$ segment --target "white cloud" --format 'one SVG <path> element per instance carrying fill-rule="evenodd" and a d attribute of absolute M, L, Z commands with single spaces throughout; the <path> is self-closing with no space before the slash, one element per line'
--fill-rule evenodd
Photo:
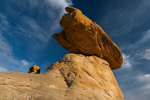
<path fill-rule="evenodd" d="M 22 9 L 27 9 L 29 10 L 29 13 L 35 13 L 36 10 L 36 17 L 35 15 L 34 19 L 32 15 L 27 15 L 21 14 L 24 12 L 19 12 L 18 14 L 20 19 L 22 23 L 17 23 L 17 27 L 15 28 L 14 33 L 16 33 L 24 36 L 25 37 L 23 41 L 29 40 L 30 38 L 30 43 L 26 43 L 35 50 L 39 50 L 43 48 L 48 44 L 52 36 L 51 35 L 57 32 L 60 32 L 57 30 L 61 30 L 61 28 L 59 24 L 59 22 L 64 13 L 66 12 L 65 9 L 66 6 L 70 6 L 72 5 L 72 1 L 70 0 L 44 0 L 41 4 L 41 2 L 37 0 L 35 3 L 35 0 L 29 0 L 21 2 L 17 0 L 17 2 L 13 2 L 18 4 L 16 5 L 21 5 L 23 6 Z M 23 4 L 24 2 L 28 2 L 29 3 L 29 7 L 27 8 Z"/>
<path fill-rule="evenodd" d="M 65 7 L 70 6 L 72 6 L 73 5 L 72 0 L 46 0 L 48 4 L 52 7 L 52 9 L 56 10 L 60 10 L 56 13 L 58 14 L 53 14 L 53 13 L 50 8 L 48 11 L 48 15 L 51 16 L 49 17 L 53 19 L 53 23 L 52 21 L 53 27 L 51 27 L 52 32 L 54 30 L 58 30 L 56 29 L 60 28 L 59 22 L 64 13 L 66 13 L 65 8 Z"/>
<path fill-rule="evenodd" d="M 56 8 L 59 7 L 64 7 L 72 5 L 72 0 L 46 0 L 46 2 L 47 2 L 52 5 L 52 6 Z"/>
<path fill-rule="evenodd" d="M 120 80 L 122 80 L 123 82 L 124 83 L 120 84 L 119 85 L 125 97 L 125 100 L 149 100 L 150 96 L 149 94 L 150 92 L 150 74 L 143 74 L 140 72 L 136 70 L 128 71 L 124 74 L 121 74 L 125 72 L 125 70 L 123 70 L 122 71 L 119 76 L 120 76 Z M 117 71 L 121 71 L 122 70 L 119 70 Z M 116 72 L 118 73 L 120 72 Z M 123 80 L 127 80 L 125 81 Z"/>
<path fill-rule="evenodd" d="M 137 41 L 135 43 L 127 45 L 128 46 L 121 47 L 122 52 L 124 50 L 128 50 L 137 51 L 135 52 L 136 54 L 135 55 L 139 56 L 143 56 L 144 52 L 147 54 L 149 54 L 149 50 L 146 48 L 148 47 L 144 45 L 147 45 L 150 41 L 150 30 L 148 30 L 142 33 L 143 36 L 139 39 L 137 39 Z M 148 51 L 142 50 L 144 49 L 148 50 Z M 142 48 L 140 47 L 143 46 Z M 150 57 L 145 57 L 148 58 Z"/>
<path fill-rule="evenodd" d="M 8 22 L 6 17 L 2 14 L 0 12 L 0 56 L 7 56 L 11 55 L 12 49 L 11 45 L 9 43 L 7 40 L 8 39 L 5 39 L 3 35 L 2 36 L 3 32 L 4 30 L 5 32 L 5 28 L 6 30 L 9 26 L 9 22 Z"/>
<path fill-rule="evenodd" d="M 129 46 L 123 46 L 125 47 L 121 50 L 127 52 L 128 50 L 128 54 L 132 55 L 133 56 L 125 55 L 123 54 L 124 61 L 122 67 L 123 65 L 123 68 L 127 67 L 128 68 L 132 67 L 133 68 L 129 71 L 131 72 L 126 72 L 123 69 L 122 71 L 124 71 L 119 73 L 126 73 L 125 74 L 126 75 L 121 76 L 123 74 L 120 74 L 120 79 L 120 80 L 125 79 L 127 80 L 126 83 L 122 82 L 123 83 L 119 84 L 124 86 L 124 88 L 122 88 L 126 100 L 149 100 L 150 96 L 149 94 L 150 92 L 150 74 L 143 74 L 147 72 L 148 72 L 149 68 L 149 62 L 144 60 L 145 59 L 146 59 L 150 60 L 150 50 L 149 46 L 150 38 L 150 30 L 148 30 L 142 33 L 143 36 L 138 40 L 135 43 L 131 44 L 127 45 Z M 129 85 L 125 86 L 127 82 L 127 84 Z M 144 67 L 141 67 L 142 66 Z M 130 83 L 132 84 L 129 84 Z M 131 88 L 128 88 L 129 87 Z"/>
<path fill-rule="evenodd" d="M 144 44 L 149 41 L 150 41 L 150 30 L 146 30 L 148 31 L 141 33 L 144 35 L 141 37 L 142 38 L 137 41 L 137 42 L 130 46 L 130 48 L 137 48 L 142 47 L 140 46 Z"/>
<path fill-rule="evenodd" d="M 137 28 L 137 27 L 150 20 L 149 15 L 150 17 L 150 14 L 148 13 L 147 13 L 150 9 L 150 1 L 144 0 L 139 0 L 137 1 L 133 1 L 137 4 L 134 5 L 132 4 L 133 2 L 128 5 L 128 8 L 127 5 L 125 10 L 123 6 L 123 9 L 121 6 L 120 9 L 112 9 L 109 13 L 105 14 L 105 17 L 104 15 L 101 21 L 103 22 L 101 22 L 103 26 L 107 28 L 108 33 L 113 33 L 109 35 L 115 36 L 119 36 L 130 33 L 132 30 Z"/>
<path fill-rule="evenodd" d="M 0 12 L 0 31 L 3 30 L 7 29 L 9 26 L 9 22 L 8 22 L 6 17 L 2 14 Z"/>
<path fill-rule="evenodd" d="M 9 22 L 8 22 L 6 17 L 2 14 L 0 12 L 0 56 L 6 56 L 11 55 L 12 48 L 8 41 L 7 42 L 7 38 L 6 40 L 5 37 L 3 35 L 8 28 L 10 28 Z"/>
<path fill-rule="evenodd" d="M 150 48 L 145 50 L 142 58 L 150 60 Z"/>
<path fill-rule="evenodd" d="M 146 48 L 145 50 L 138 50 L 135 55 L 141 57 L 139 58 L 150 60 L 150 48 Z"/>
<path fill-rule="evenodd" d="M 29 11 L 34 13 L 35 9 L 38 10 L 37 14 L 35 15 L 39 18 L 40 18 L 44 15 L 45 17 L 45 15 L 49 17 L 50 20 L 51 18 L 51 21 L 47 20 L 49 23 L 50 24 L 49 27 L 50 30 L 51 28 L 51 31 L 54 31 L 60 28 L 59 22 L 64 13 L 66 13 L 65 8 L 66 6 L 70 6 L 73 5 L 72 2 L 72 0 L 43 0 L 42 3 L 39 1 L 37 0 L 35 3 L 35 0 L 28 0 L 24 2 L 28 2 L 29 3 L 29 7 L 27 7 L 31 10 Z M 22 0 L 20 3 L 20 0 L 18 1 L 18 5 L 22 5 L 23 4 Z M 45 19 L 40 19 L 43 20 Z M 48 26 L 46 26 L 47 28 Z M 26 7 L 25 8 L 26 10 Z M 49 24 L 46 24 L 47 25 Z"/>
<path fill-rule="evenodd" d="M 148 30 L 142 33 L 143 35 L 140 40 L 135 43 L 136 46 L 146 42 L 149 41 L 150 41 L 150 30 Z"/>
<path fill-rule="evenodd" d="M 18 24 L 16 30 L 17 28 L 16 33 L 17 33 L 21 34 L 34 40 L 36 40 L 32 42 L 37 42 L 35 41 L 39 40 L 46 43 L 47 41 L 48 43 L 48 40 L 50 36 L 50 35 L 43 30 L 37 23 L 33 18 L 25 16 L 21 16 L 23 17 L 21 18 L 23 22 L 23 24 L 21 25 Z"/>
<path fill-rule="evenodd" d="M 120 36 L 121 37 L 127 42 L 123 44 L 122 45 L 121 51 L 126 52 L 126 54 L 123 54 L 123 59 L 124 61 L 121 69 L 120 70 L 116 70 L 116 77 L 120 77 L 118 79 L 119 86 L 124 86 L 120 88 L 122 90 L 125 97 L 125 100 L 149 100 L 150 96 L 149 94 L 150 92 L 150 75 L 148 74 L 143 75 L 139 76 L 139 72 L 144 73 L 144 72 L 148 72 L 149 68 L 149 66 L 144 66 L 146 62 L 140 59 L 144 57 L 149 60 L 149 50 L 148 50 L 144 47 L 149 46 L 150 40 L 150 30 L 145 30 L 147 28 L 143 26 L 148 24 L 149 19 L 150 21 L 150 13 L 146 13 L 150 10 L 150 1 L 146 0 L 138 0 L 136 1 L 130 1 L 130 3 L 125 2 L 126 7 L 120 7 L 119 5 L 124 1 L 120 1 L 117 6 L 117 4 L 116 3 L 117 8 L 119 7 L 119 9 L 115 9 L 110 10 L 110 12 L 104 15 L 101 21 L 101 26 L 105 28 L 107 33 L 111 36 L 115 38 Z M 137 38 L 141 35 L 139 32 L 144 30 L 146 31 L 145 32 L 141 34 L 144 35 L 138 40 Z M 139 50 L 137 55 L 142 56 L 140 57 L 134 56 L 134 53 L 138 50 Z M 139 40 L 134 43 L 128 45 L 126 44 L 134 41 Z M 142 54 L 146 54 L 144 55 L 138 54 L 145 49 L 144 51 Z M 132 70 L 124 70 L 124 68 L 129 68 Z M 127 37 L 127 39 L 124 39 L 124 37 Z M 128 37 L 133 36 L 133 38 Z M 138 76 L 138 80 L 136 80 L 137 78 Z"/>
<path fill-rule="evenodd" d="M 129 60 L 130 56 L 129 55 L 125 55 L 123 52 L 122 56 L 123 54 L 123 61 L 122 68 L 130 68 L 132 66 L 130 62 L 130 58 Z"/>
<path fill-rule="evenodd" d="M 8 56 L 12 54 L 12 48 L 5 38 L 0 34 L 0 56 Z"/>
<path fill-rule="evenodd" d="M 10 27 L 9 22 L 8 22 L 6 17 L 2 14 L 0 14 L 0 72 L 5 71 L 9 71 L 7 70 L 13 71 L 11 70 L 16 71 L 21 71 L 23 72 L 22 68 L 23 69 L 25 70 L 25 67 L 29 67 L 34 63 L 28 62 L 25 60 L 18 60 L 14 57 L 12 56 L 14 56 L 12 52 L 13 52 L 13 48 L 8 41 L 3 35 L 5 33 L 5 29 L 9 28 Z M 27 68 L 26 70 L 28 70 Z M 2 66 L 4 67 L 1 67 Z"/>
<path fill-rule="evenodd" d="M 141 48 L 141 45 L 143 45 L 150 42 L 150 30 L 148 30 L 142 33 L 143 35 L 141 39 L 136 42 L 136 43 L 129 46 L 129 48 Z M 150 48 L 148 47 L 143 48 L 146 50 L 142 50 L 140 51 L 138 50 L 136 54 L 136 55 L 142 57 L 140 58 L 150 60 Z"/>
<path fill-rule="evenodd" d="M 52 8 L 48 8 L 47 13 L 49 15 L 49 19 L 50 18 L 53 20 L 51 24 L 52 24 L 51 30 L 54 31 L 60 28 L 59 22 L 62 17 L 65 12 L 66 14 L 65 7 L 70 6 L 72 6 L 73 5 L 72 0 L 46 0 L 45 4 L 46 3 L 50 5 L 49 6 Z"/>
<path fill-rule="evenodd" d="M 150 82 L 150 74 L 144 74 L 146 75 L 142 75 L 138 76 L 138 80 L 141 81 L 146 81 Z M 150 87 L 149 86 L 149 88 L 150 88 Z"/>
<path fill-rule="evenodd" d="M 7 69 L 0 66 L 0 72 L 4 72 L 8 70 Z"/>
<path fill-rule="evenodd" d="M 141 85 L 139 88 L 139 91 L 143 92 L 141 94 L 144 96 L 145 95 L 150 97 L 149 95 L 150 91 L 150 74 L 143 74 L 145 75 L 141 75 L 137 77 L 137 79 Z"/>
<path fill-rule="evenodd" d="M 26 60 L 20 60 L 15 58 L 11 56 L 7 57 L 1 57 L 0 55 L 0 63 L 1 61 L 0 66 L 6 67 L 4 68 L 7 68 L 8 71 L 14 71 L 23 72 L 27 72 L 31 66 L 33 66 L 34 63 L 32 62 L 30 62 Z"/>
<path fill-rule="evenodd" d="M 0 13 L 0 66 L 3 66 L 9 70 L 10 71 L 19 71 L 24 72 L 28 71 L 28 67 L 29 68 L 35 63 L 22 59 L 16 58 L 14 53 L 13 50 L 15 50 L 10 44 L 7 39 L 2 35 L 5 33 L 9 34 L 8 30 L 12 28 L 11 33 L 16 36 L 12 38 L 17 42 L 15 43 L 22 42 L 19 44 L 25 44 L 27 48 L 27 49 L 32 47 L 32 50 L 39 49 L 48 44 L 52 34 L 60 29 L 61 29 L 59 22 L 64 13 L 66 12 L 65 9 L 66 6 L 70 6 L 72 5 L 72 1 L 70 0 L 45 0 L 41 2 L 40 0 L 28 0 L 24 1 L 16 0 L 11 0 L 7 7 L 9 8 L 9 9 L 7 9 L 9 13 L 9 17 L 13 15 L 12 20 L 16 20 L 17 17 L 17 21 L 13 23 L 15 24 L 14 26 L 10 26 L 9 21 L 8 23 L 7 17 Z M 11 5 L 12 3 L 19 7 L 21 7 L 22 10 L 16 9 Z M 24 10 L 28 10 L 28 14 L 26 15 L 25 16 Z M 19 36 L 24 37 L 20 42 L 20 38 L 17 37 Z M 35 13 L 36 10 L 36 16 L 34 16 L 34 19 L 32 14 Z M 29 4 L 28 7 L 24 4 Z M 5 70 L 1 68 L 3 67 L 0 67 L 2 71 L 3 70 Z M 10 8 L 11 10 L 12 11 L 9 11 Z M 14 17 L 15 14 L 15 18 Z"/>
<path fill-rule="evenodd" d="M 28 66 L 29 64 L 30 63 L 25 60 L 21 60 L 21 61 L 23 65 L 24 66 Z"/>

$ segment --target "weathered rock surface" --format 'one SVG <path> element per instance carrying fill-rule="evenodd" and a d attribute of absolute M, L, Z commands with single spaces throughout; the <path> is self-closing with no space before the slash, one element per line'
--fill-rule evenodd
<path fill-rule="evenodd" d="M 63 30 L 59 35 L 58 33 L 53 35 L 53 36 L 58 42 L 61 45 L 70 52 L 73 53 L 75 53 L 87 55 L 95 55 L 109 62 L 110 66 L 112 70 L 120 68 L 123 61 L 122 55 L 120 50 L 117 46 L 111 39 L 103 30 L 101 27 L 94 22 L 94 23 L 88 18 L 84 15 L 82 13 L 80 10 L 70 7 L 66 7 L 66 11 L 69 13 L 63 16 L 60 22 L 60 24 L 63 28 Z"/>
<path fill-rule="evenodd" d="M 29 69 L 28 73 L 39 74 L 40 74 L 40 67 L 35 65 L 34 65 Z"/>
<path fill-rule="evenodd" d="M 0 75 L 0 96 L 1 94 L 0 100 L 7 100 L 12 96 L 11 100 L 41 100 L 53 100 L 124 100 L 124 97 L 112 72 L 109 66 L 108 62 L 96 56 L 86 56 L 79 54 L 66 54 L 60 61 L 53 64 L 47 70 L 47 71 L 41 74 L 33 74 L 17 72 L 1 72 Z M 31 99 L 30 96 L 34 97 Z"/>

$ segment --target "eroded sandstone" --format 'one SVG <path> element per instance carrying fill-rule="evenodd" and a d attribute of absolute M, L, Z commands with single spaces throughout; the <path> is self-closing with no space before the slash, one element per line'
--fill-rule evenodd
<path fill-rule="evenodd" d="M 23 95 L 24 97 L 20 99 L 16 98 L 11 98 L 11 100 L 42 100 L 54 100 L 124 100 L 124 97 L 112 72 L 109 66 L 108 62 L 96 56 L 85 56 L 81 54 L 66 54 L 60 61 L 53 64 L 48 68 L 46 72 L 39 74 L 33 74 L 17 72 L 1 72 L 0 75 L 0 95 L 5 94 L 3 95 L 7 96 L 7 94 L 12 95 Z M 25 95 L 34 95 L 38 97 L 38 98 L 33 97 L 32 99 L 28 97 L 25 98 Z M 10 100 L 7 98 L 1 98 L 0 96 L 0 100 Z"/>
<path fill-rule="evenodd" d="M 72 7 L 66 7 L 66 12 L 67 10 L 68 14 L 64 14 L 60 22 L 60 24 L 63 28 L 63 30 L 61 33 L 57 33 L 52 36 L 58 41 L 58 43 L 61 45 L 70 52 L 73 53 L 88 55 L 95 55 L 101 58 L 107 60 L 110 65 L 110 67 L 112 70 L 120 68 L 123 61 L 122 55 L 120 50 L 117 46 L 111 39 L 98 24 L 94 23 L 88 18 L 84 15 L 82 13 L 79 9 L 76 9 Z"/>

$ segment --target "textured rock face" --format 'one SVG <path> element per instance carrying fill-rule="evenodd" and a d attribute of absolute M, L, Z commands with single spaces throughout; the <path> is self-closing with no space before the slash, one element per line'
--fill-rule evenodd
<path fill-rule="evenodd" d="M 29 96 L 33 94 L 33 98 L 31 100 L 43 100 L 124 100 L 124 97 L 111 70 L 109 66 L 108 62 L 96 56 L 86 56 L 79 54 L 66 54 L 60 61 L 53 64 L 52 65 L 52 66 L 47 69 L 47 71 L 41 74 L 32 74 L 16 72 L 1 72 L 0 75 L 0 95 L 3 94 L 6 96 L 4 99 L 0 99 L 1 100 L 7 100 L 7 94 L 11 95 L 15 95 L 14 94 L 23 96 L 20 100 L 30 100 Z M 15 98 L 10 99 L 12 100 L 18 100 L 17 97 Z"/>
<path fill-rule="evenodd" d="M 34 65 L 29 69 L 28 73 L 39 74 L 40 74 L 40 67 L 35 65 Z"/>
<path fill-rule="evenodd" d="M 59 71 L 55 70 L 52 71 L 48 73 L 37 74 L 33 74 L 17 72 L 0 72 L 0 100 L 73 100 L 65 96 L 65 92 L 67 88 L 66 82 L 65 82 L 63 77 L 62 76 Z"/>
<path fill-rule="evenodd" d="M 66 11 L 69 13 L 63 16 L 60 22 L 60 24 L 63 28 L 63 30 L 59 35 L 58 33 L 53 35 L 53 36 L 58 42 L 61 45 L 70 52 L 73 53 L 75 53 L 87 55 L 95 55 L 109 62 L 110 66 L 112 70 L 120 68 L 123 61 L 122 55 L 120 50 L 119 49 L 116 45 L 110 38 L 103 30 L 100 26 L 95 23 L 94 23 L 88 18 L 84 15 L 82 13 L 80 10 L 70 7 L 66 7 Z"/>

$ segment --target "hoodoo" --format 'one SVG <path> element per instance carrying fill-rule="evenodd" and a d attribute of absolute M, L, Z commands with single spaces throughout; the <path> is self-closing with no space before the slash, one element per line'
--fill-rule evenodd
<path fill-rule="evenodd" d="M 63 16 L 59 24 L 63 27 L 63 31 L 60 33 L 52 35 L 58 42 L 58 43 L 72 53 L 70 53 L 65 55 L 62 59 L 57 62 L 52 64 L 45 72 L 40 74 L 40 67 L 34 65 L 29 69 L 29 73 L 13 72 L 0 72 L 0 96 L 1 94 L 0 100 L 10 100 L 8 99 L 15 100 L 125 100 L 121 90 L 113 74 L 112 70 L 120 68 L 123 61 L 121 52 L 114 42 L 110 38 L 103 30 L 100 26 L 93 22 L 83 14 L 80 10 L 70 7 L 66 7 L 66 11 L 69 13 Z M 31 73 L 39 73 L 37 74 L 29 74 Z"/>

